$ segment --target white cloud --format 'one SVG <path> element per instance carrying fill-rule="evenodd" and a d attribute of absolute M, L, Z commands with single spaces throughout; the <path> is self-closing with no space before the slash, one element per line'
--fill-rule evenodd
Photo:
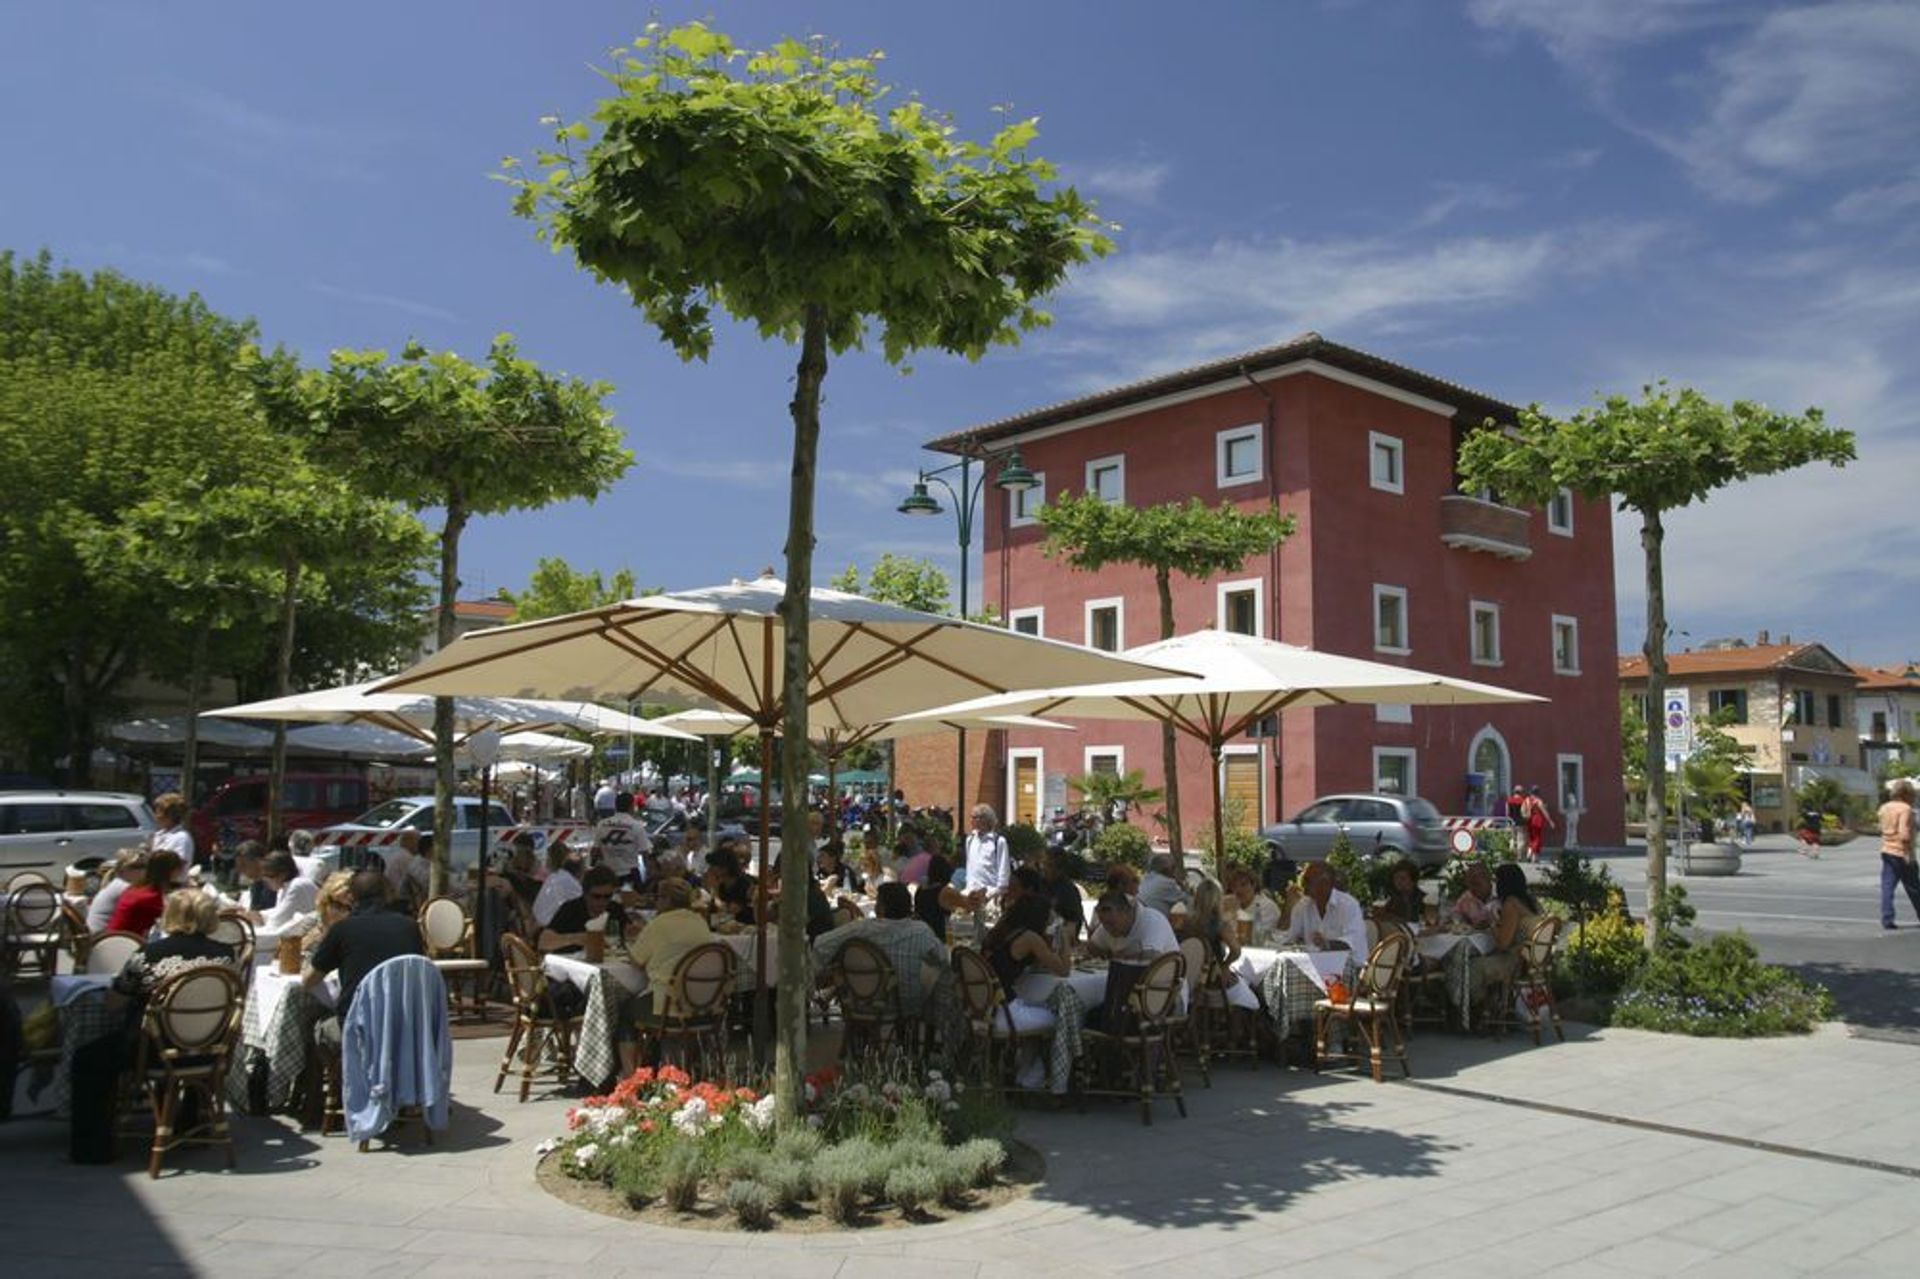
<path fill-rule="evenodd" d="M 1597 59 L 1619 47 L 1724 22 L 1736 7 L 1725 0 L 1484 0 L 1471 0 L 1467 10 L 1474 21 L 1489 29 L 1527 32 L 1542 41 L 1557 59 L 1585 68 L 1594 68 Z"/>
<path fill-rule="evenodd" d="M 1832 213 L 1837 222 L 1849 224 L 1860 224 L 1889 221 L 1920 211 L 1920 171 L 1892 182 L 1875 185 L 1851 192 L 1834 203 Z"/>
<path fill-rule="evenodd" d="M 1087 171 L 1080 181 L 1095 195 L 1146 204 L 1155 201 L 1171 172 L 1171 167 L 1163 162 L 1144 160 L 1118 162 Z"/>
<path fill-rule="evenodd" d="M 327 297 L 358 304 L 384 308 L 423 318 L 454 322 L 460 318 L 446 309 L 418 300 L 382 292 L 347 289 L 325 283 L 317 283 L 312 286 L 313 291 Z"/>
<path fill-rule="evenodd" d="M 1435 183 L 1436 195 L 1416 218 L 1414 225 L 1422 228 L 1436 225 L 1459 213 L 1493 212 L 1513 208 L 1522 202 L 1518 193 L 1491 184 L 1443 181 Z"/>

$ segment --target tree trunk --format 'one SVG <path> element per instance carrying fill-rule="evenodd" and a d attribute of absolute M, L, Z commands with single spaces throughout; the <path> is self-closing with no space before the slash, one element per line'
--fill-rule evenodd
<path fill-rule="evenodd" d="M 198 763 L 198 719 L 201 707 L 211 623 L 204 620 L 196 631 L 190 662 L 186 719 L 184 731 L 181 792 L 191 809 L 196 799 L 195 777 Z"/>
<path fill-rule="evenodd" d="M 297 592 L 301 569 L 298 559 L 290 555 L 283 563 L 284 580 L 281 606 L 280 633 L 276 663 L 275 697 L 287 697 L 291 691 L 291 664 L 296 630 Z M 286 767 L 286 721 L 275 721 L 269 778 L 267 837 L 270 844 L 281 831 L 284 782 Z"/>
<path fill-rule="evenodd" d="M 91 757 L 94 747 L 94 709 L 83 656 L 76 653 L 67 662 L 67 673 L 62 685 L 62 699 L 65 721 L 64 737 L 67 753 L 66 780 L 69 786 L 76 789 L 88 789 L 91 785 Z"/>
<path fill-rule="evenodd" d="M 1183 843 L 1177 770 L 1177 737 L 1173 724 L 1162 722 L 1162 747 L 1164 780 L 1164 807 L 1171 853 L 1176 858 L 1176 870 L 1183 866 Z M 1170 570 L 1163 566 L 1156 569 L 1155 578 L 1159 604 L 1160 636 L 1162 640 L 1173 638 L 1175 631 L 1174 614 L 1170 584 Z"/>
<path fill-rule="evenodd" d="M 790 406 L 794 430 L 786 559 L 786 585 L 780 609 L 784 630 L 781 777 L 785 801 L 782 824 L 781 891 L 775 1068 L 776 1113 L 782 1129 L 799 1123 L 806 1058 L 808 990 L 807 903 L 813 853 L 806 806 L 809 742 L 807 707 L 810 664 L 809 603 L 814 535 L 814 502 L 821 388 L 828 366 L 825 308 L 817 303 L 807 307 L 794 396 Z M 769 790 L 763 775 L 763 801 Z"/>
<path fill-rule="evenodd" d="M 429 892 L 435 897 L 447 894 L 451 848 L 457 828 L 455 818 L 455 702 L 451 696 L 436 696 L 434 703 L 434 742 L 436 762 L 434 831 Z M 458 543 L 469 515 L 458 484 L 449 490 L 444 527 L 441 534 L 440 590 L 436 632 L 437 646 L 443 649 L 454 642 L 456 635 L 455 605 L 458 588 Z"/>
<path fill-rule="evenodd" d="M 1652 949 L 1660 940 L 1660 907 L 1666 891 L 1666 756 L 1664 748 L 1664 705 L 1667 672 L 1663 569 L 1663 527 L 1659 511 L 1643 512 L 1642 541 L 1645 569 L 1647 619 L 1643 652 L 1648 665 L 1647 750 L 1647 895 L 1646 941 Z"/>

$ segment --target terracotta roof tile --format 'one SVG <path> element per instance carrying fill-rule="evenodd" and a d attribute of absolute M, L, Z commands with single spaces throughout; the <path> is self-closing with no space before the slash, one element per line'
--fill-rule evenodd
<path fill-rule="evenodd" d="M 1858 666 L 1852 667 L 1862 680 L 1860 691 L 1909 690 L 1920 693 L 1920 669 L 1910 665 L 1902 668 L 1885 668 Z"/>
<path fill-rule="evenodd" d="M 456 616 L 470 618 L 495 618 L 505 621 L 512 617 L 515 607 L 511 602 L 496 600 L 479 600 L 477 601 L 456 601 L 454 607 Z"/>
<path fill-rule="evenodd" d="M 1823 648 L 1817 643 L 1759 645 L 1667 654 L 1668 677 L 1734 673 L 1763 672 L 1794 665 L 1793 658 L 1808 651 Z M 1622 656 L 1619 662 L 1619 675 L 1622 680 L 1645 680 L 1648 673 L 1644 656 L 1635 654 Z"/>

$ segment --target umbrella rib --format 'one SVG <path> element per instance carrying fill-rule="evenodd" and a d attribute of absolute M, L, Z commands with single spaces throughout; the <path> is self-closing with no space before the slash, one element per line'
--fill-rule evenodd
<path fill-rule="evenodd" d="M 1260 720 L 1268 715 L 1277 713 L 1314 690 L 1291 689 L 1276 694 L 1258 705 L 1235 723 L 1232 729 L 1224 734 L 1222 738 L 1239 736 Z"/>
<path fill-rule="evenodd" d="M 427 678 L 436 678 L 500 660 L 506 657 L 518 656 L 593 633 L 596 629 L 604 631 L 608 616 L 602 618 L 603 626 L 568 631 L 559 635 L 543 635 L 526 643 L 482 641 L 475 646 L 492 650 L 464 660 L 451 660 L 427 674 L 413 678 L 401 675 L 388 682 L 392 689 L 408 688 Z M 569 623 L 577 621 L 577 616 L 563 619 Z M 659 610 L 651 610 L 652 615 L 657 615 Z M 557 627 L 562 619 L 554 619 Z M 441 650 L 443 655 L 452 650 Z M 530 627 L 540 623 L 530 623 Z"/>
<path fill-rule="evenodd" d="M 601 634 L 610 644 L 631 656 L 653 664 L 656 673 L 635 690 L 636 694 L 644 691 L 669 674 L 720 702 L 740 709 L 737 702 L 723 687 L 697 668 L 686 664 L 685 656 L 711 637 L 715 631 L 710 629 L 687 645 L 679 655 L 671 655 L 658 646 L 628 632 L 623 625 L 603 628 Z"/>

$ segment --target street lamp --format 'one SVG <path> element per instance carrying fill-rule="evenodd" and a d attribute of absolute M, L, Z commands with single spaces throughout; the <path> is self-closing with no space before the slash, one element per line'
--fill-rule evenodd
<path fill-rule="evenodd" d="M 898 505 L 898 512 L 910 516 L 937 516 L 947 509 L 929 491 L 929 484 L 937 484 L 948 493 L 956 513 L 959 551 L 959 615 L 964 619 L 968 593 L 968 574 L 973 523 L 990 467 L 998 464 L 995 486 L 1009 493 L 1025 492 L 1039 486 L 1040 479 L 1025 466 L 1017 447 L 998 453 L 982 451 L 965 454 L 956 462 L 931 470 L 921 470 L 909 496 Z M 966 731 L 958 730 L 958 754 L 957 803 L 963 811 L 966 807 Z M 943 477 L 957 469 L 959 473 L 958 488 Z M 957 831 L 965 832 L 964 812 L 956 815 Z M 976 478 L 973 469 L 977 462 L 981 471 Z"/>

